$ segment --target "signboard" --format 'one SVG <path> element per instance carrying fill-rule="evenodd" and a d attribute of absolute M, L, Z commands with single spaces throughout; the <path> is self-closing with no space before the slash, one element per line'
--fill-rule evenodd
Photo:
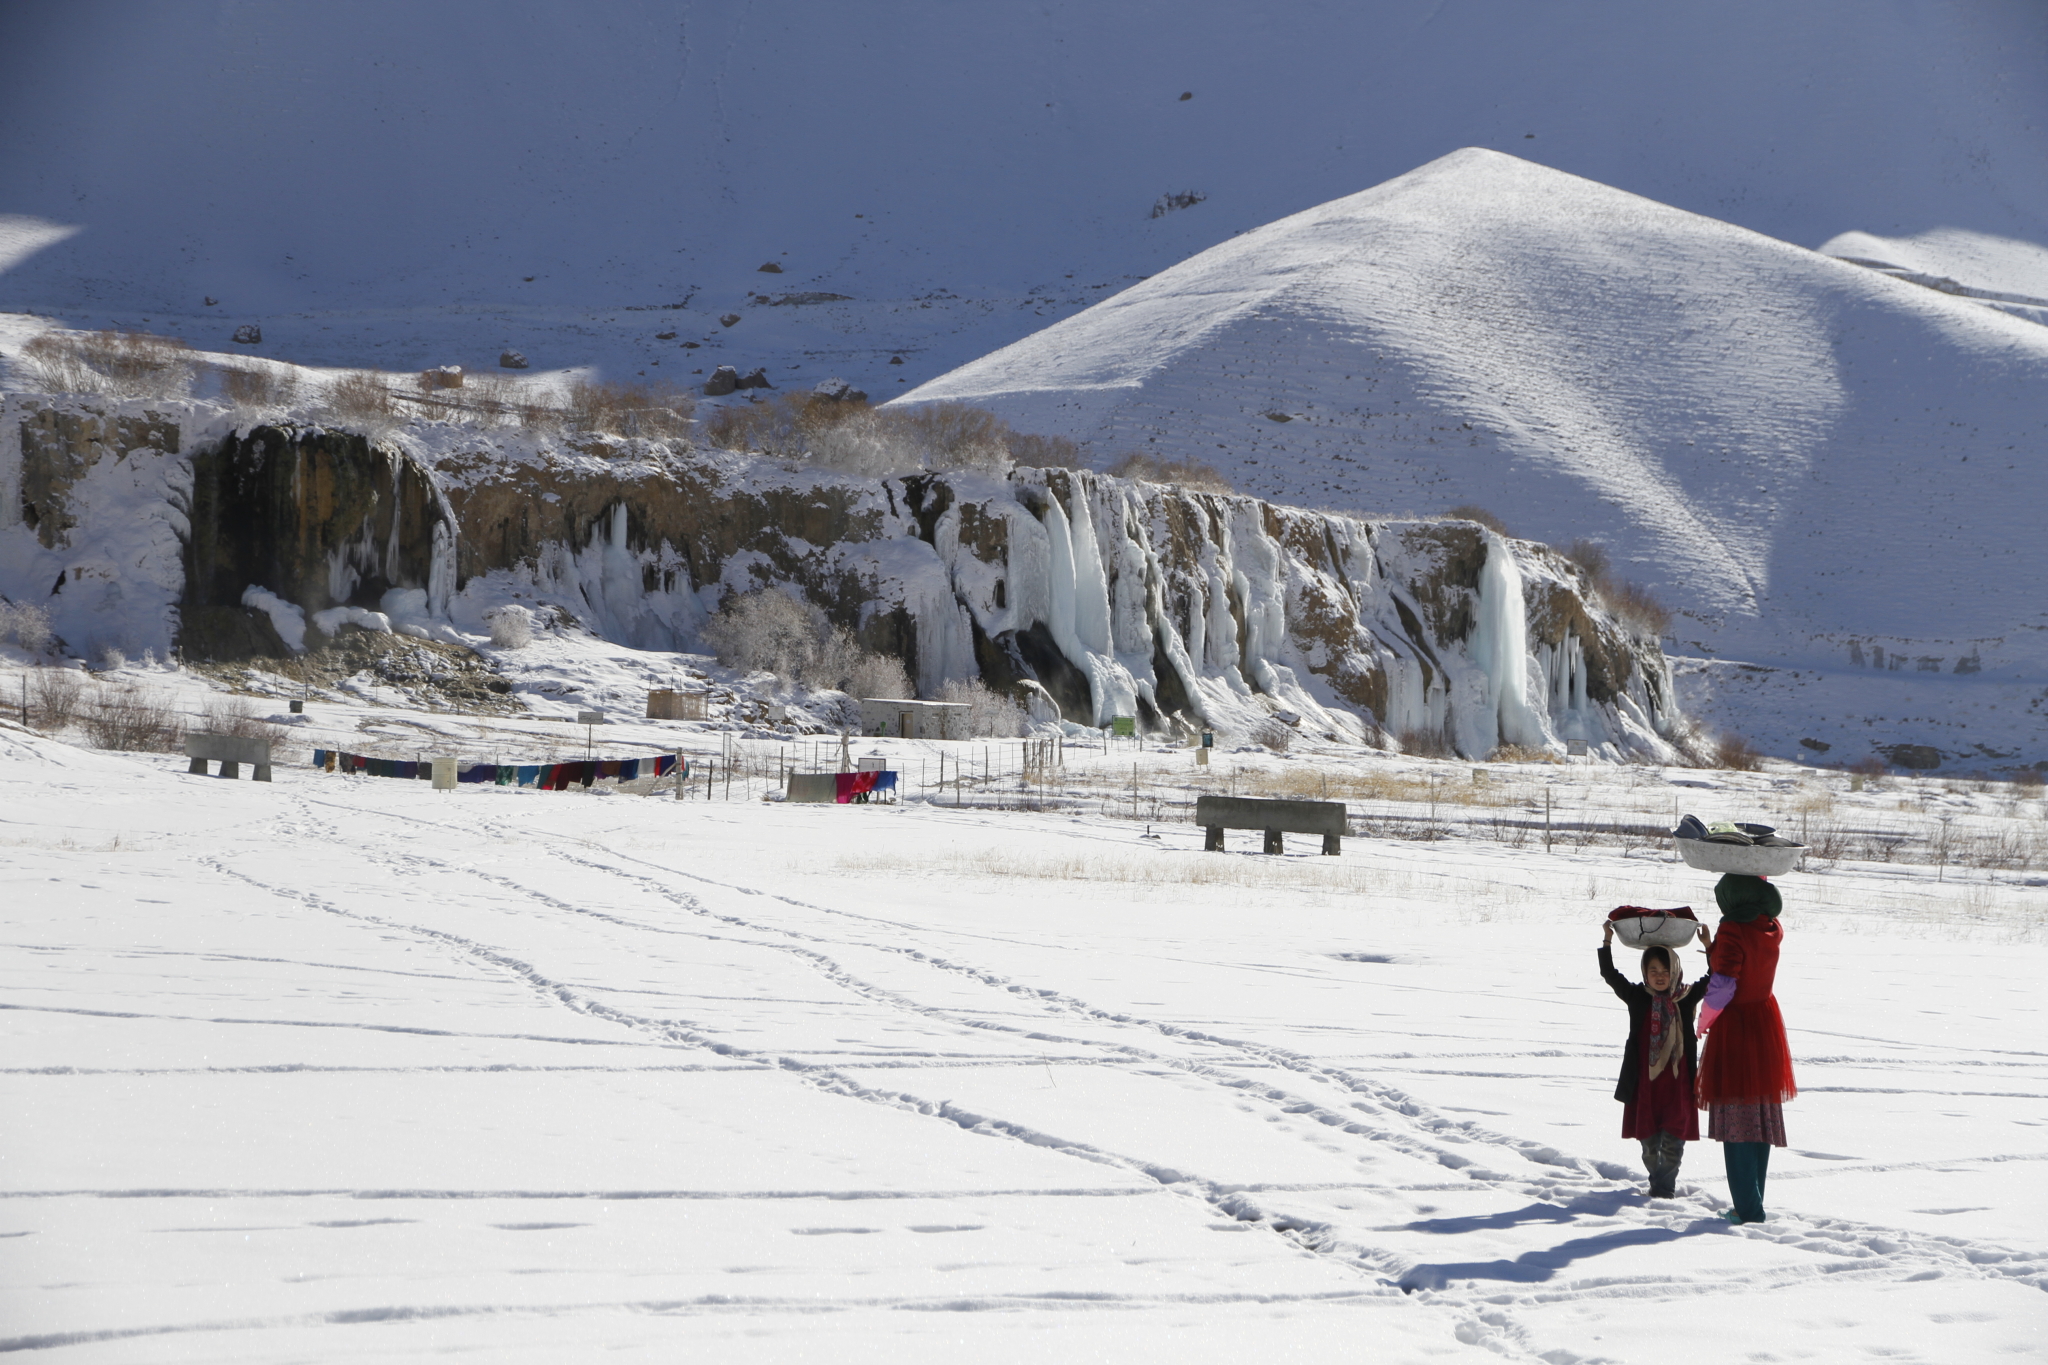
<path fill-rule="evenodd" d="M 1566 747 L 1568 756 L 1585 756 L 1588 751 L 1587 743 L 1583 740 L 1567 740 Z"/>
<path fill-rule="evenodd" d="M 605 714 L 600 711 L 579 711 L 575 722 L 589 726 L 605 722 Z"/>
<path fill-rule="evenodd" d="M 1214 736 L 1213 732 L 1205 731 L 1201 733 L 1201 748 L 1205 750 L 1214 749 Z"/>
<path fill-rule="evenodd" d="M 1131 717 L 1119 716 L 1112 719 L 1112 734 L 1117 737 L 1134 737 L 1136 733 L 1135 724 L 1135 719 Z"/>

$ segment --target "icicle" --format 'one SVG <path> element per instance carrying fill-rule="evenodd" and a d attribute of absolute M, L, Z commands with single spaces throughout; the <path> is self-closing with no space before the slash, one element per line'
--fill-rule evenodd
<path fill-rule="evenodd" d="M 1533 745 L 1543 743 L 1542 729 L 1530 715 L 1527 701 L 1528 659 L 1525 600 L 1521 573 L 1503 539 L 1488 531 L 1486 560 L 1480 572 L 1478 620 L 1472 639 L 1471 655 L 1486 677 L 1487 702 L 1494 725 L 1498 738 L 1508 743 Z"/>

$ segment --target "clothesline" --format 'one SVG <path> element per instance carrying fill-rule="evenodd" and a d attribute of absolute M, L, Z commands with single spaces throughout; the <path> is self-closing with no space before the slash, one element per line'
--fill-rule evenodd
<path fill-rule="evenodd" d="M 676 771 L 678 759 L 673 753 L 642 758 L 591 760 L 524 765 L 475 762 L 458 765 L 456 780 L 461 783 L 530 787 L 547 790 L 564 790 L 573 785 L 588 787 L 599 779 L 635 780 L 641 777 L 662 777 Z M 333 750 L 315 750 L 313 763 L 317 769 L 400 779 L 431 780 L 433 761 L 385 759 Z M 689 779 L 688 759 L 682 760 L 681 779 Z"/>

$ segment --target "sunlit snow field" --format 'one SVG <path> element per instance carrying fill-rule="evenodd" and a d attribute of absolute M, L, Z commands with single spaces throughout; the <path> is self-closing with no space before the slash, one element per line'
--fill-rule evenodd
<path fill-rule="evenodd" d="M 1260 856 L 1252 833 L 1209 855 L 1191 826 L 941 805 L 816 807 L 539 793 L 342 777 L 281 765 L 272 785 L 189 776 L 176 756 L 94 754 L 11 728 L 0 731 L 0 1056 L 0 1347 L 56 1361 L 636 1358 L 741 1361 L 1364 1359 L 1601 1361 L 1958 1361 L 2038 1358 L 2048 1350 L 2048 1045 L 2048 888 L 1927 866 L 1786 877 L 1788 942 L 1778 985 L 1803 1089 L 1771 1169 L 1767 1224 L 1729 1228 L 1717 1144 L 1690 1147 L 1677 1201 L 1648 1202 L 1611 1093 L 1627 1016 L 1594 972 L 1599 918 L 1617 903 L 1711 905 L 1710 878 L 1640 852 L 1349 838 L 1341 859 Z M 1588 770 L 1662 821 L 1675 792 L 1656 771 Z M 1677 790 L 1703 816 L 1736 795 Z"/>

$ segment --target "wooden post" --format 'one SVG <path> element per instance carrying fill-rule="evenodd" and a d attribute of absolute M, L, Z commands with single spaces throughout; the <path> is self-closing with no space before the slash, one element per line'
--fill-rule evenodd
<path fill-rule="evenodd" d="M 683 754 L 680 750 L 675 753 L 676 798 L 679 802 L 685 799 L 685 779 L 684 775 L 686 770 Z"/>

